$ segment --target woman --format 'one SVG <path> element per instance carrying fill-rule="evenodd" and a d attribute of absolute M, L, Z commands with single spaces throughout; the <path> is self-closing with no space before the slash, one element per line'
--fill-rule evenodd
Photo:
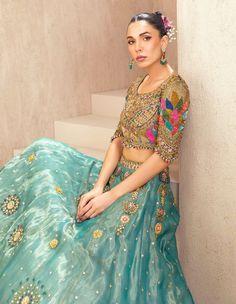
<path fill-rule="evenodd" d="M 144 304 L 148 303 L 169 304 L 190 304 L 194 302 L 184 277 L 178 257 L 175 234 L 180 215 L 170 186 L 169 165 L 177 157 L 190 102 L 188 86 L 181 76 L 173 71 L 165 57 L 165 51 L 174 29 L 168 19 L 159 12 L 138 14 L 131 19 L 127 29 L 127 41 L 130 55 L 140 68 L 146 69 L 147 73 L 136 78 L 129 87 L 120 120 L 103 162 L 76 150 L 65 143 L 47 138 L 37 139 L 19 155 L 13 158 L 1 169 L 0 178 L 1 223 L 0 291 L 2 303 L 15 303 L 86 304 L 95 303 Z"/>

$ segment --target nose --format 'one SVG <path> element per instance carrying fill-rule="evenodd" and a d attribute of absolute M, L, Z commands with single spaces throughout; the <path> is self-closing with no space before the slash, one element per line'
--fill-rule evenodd
<path fill-rule="evenodd" d="M 140 42 L 138 41 L 136 41 L 135 47 L 135 51 L 138 52 L 142 50 L 142 47 Z"/>

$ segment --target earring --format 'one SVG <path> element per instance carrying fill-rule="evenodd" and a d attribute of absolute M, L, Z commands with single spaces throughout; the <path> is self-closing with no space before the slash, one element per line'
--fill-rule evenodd
<path fill-rule="evenodd" d="M 162 53 L 160 61 L 161 64 L 164 65 L 167 63 L 167 60 L 165 56 L 165 50 L 166 49 L 162 48 L 161 47 Z"/>
<path fill-rule="evenodd" d="M 134 59 L 132 59 L 129 64 L 129 69 L 131 70 L 133 67 Z"/>

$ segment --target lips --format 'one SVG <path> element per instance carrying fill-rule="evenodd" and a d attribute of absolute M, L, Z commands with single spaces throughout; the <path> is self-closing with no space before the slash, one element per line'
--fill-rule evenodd
<path fill-rule="evenodd" d="M 142 61 L 147 57 L 145 56 L 137 56 L 136 59 L 138 61 Z"/>

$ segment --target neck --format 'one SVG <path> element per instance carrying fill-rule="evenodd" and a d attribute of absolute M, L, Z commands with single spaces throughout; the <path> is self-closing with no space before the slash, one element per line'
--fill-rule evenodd
<path fill-rule="evenodd" d="M 149 76 L 149 80 L 152 81 L 162 79 L 167 77 L 175 71 L 170 67 L 170 66 L 167 62 L 167 64 L 163 66 L 160 62 L 155 62 L 150 66 L 146 68 L 146 72 L 147 72 Z"/>

